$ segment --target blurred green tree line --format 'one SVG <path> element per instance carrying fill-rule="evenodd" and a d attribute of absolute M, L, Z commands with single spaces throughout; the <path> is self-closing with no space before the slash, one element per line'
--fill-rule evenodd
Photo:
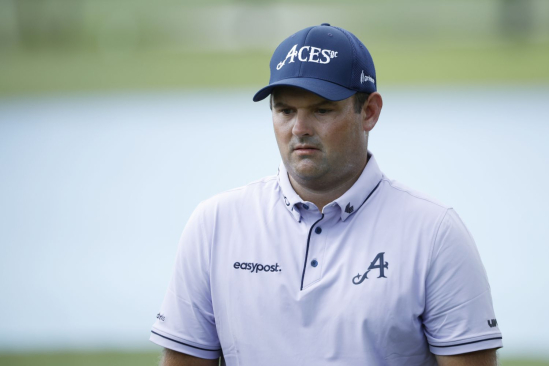
<path fill-rule="evenodd" d="M 197 49 L 220 48 L 270 48 L 289 32 L 321 18 L 346 26 L 359 34 L 375 34 L 374 42 L 399 43 L 413 38 L 427 42 L 442 38 L 454 42 L 472 41 L 471 37 L 492 41 L 534 42 L 547 41 L 549 37 L 549 7 L 546 0 L 471 0 L 419 1 L 391 0 L 384 2 L 345 0 L 339 2 L 300 0 L 293 1 L 239 0 L 188 0 L 184 1 L 162 0 L 152 2 L 136 0 L 3 0 L 0 4 L 0 46 L 4 53 L 11 48 L 99 48 L 172 47 Z M 235 37 L 227 43 L 226 32 Z M 259 33 L 261 42 L 257 37 L 249 33 Z"/>
<path fill-rule="evenodd" d="M 326 0 L 187 0 L 183 1 L 167 0 L 148 1 L 136 0 L 1 0 L 0 5 L 0 94 L 55 90 L 78 90 L 82 89 L 243 85 L 262 83 L 255 78 L 265 72 L 265 64 L 277 44 L 291 33 L 307 26 L 327 22 L 352 30 L 373 52 L 374 58 L 388 61 L 386 81 L 425 80 L 425 74 L 418 71 L 428 71 L 427 80 L 500 80 L 511 76 L 519 80 L 536 81 L 549 79 L 546 63 L 549 59 L 549 0 L 395 0 L 379 1 L 341 0 L 336 3 Z M 247 62 L 250 72 L 236 71 L 233 78 L 224 75 L 230 67 L 242 68 Z M 203 77 L 207 65 L 217 69 L 213 75 Z M 222 62 L 216 64 L 207 60 L 216 58 Z M 480 61 L 476 67 L 474 54 Z"/>

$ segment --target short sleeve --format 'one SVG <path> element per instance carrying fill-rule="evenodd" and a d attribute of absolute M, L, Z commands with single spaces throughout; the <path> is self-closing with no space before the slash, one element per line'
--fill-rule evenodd
<path fill-rule="evenodd" d="M 453 209 L 448 209 L 439 226 L 434 243 L 430 267 L 428 271 L 426 282 L 426 303 L 423 318 L 425 333 L 432 353 L 439 355 L 451 355 L 502 347 L 502 335 L 498 327 L 493 307 L 490 289 L 487 276 L 474 241 L 457 214 Z"/>
<path fill-rule="evenodd" d="M 209 269 L 210 260 L 211 236 L 205 224 L 202 205 L 199 205 L 190 218 L 182 234 L 178 247 L 175 266 L 170 283 L 156 320 L 152 328 L 150 340 L 160 346 L 197 357 L 208 359 L 215 359 L 221 357 L 221 348 L 217 333 L 211 298 Z"/>

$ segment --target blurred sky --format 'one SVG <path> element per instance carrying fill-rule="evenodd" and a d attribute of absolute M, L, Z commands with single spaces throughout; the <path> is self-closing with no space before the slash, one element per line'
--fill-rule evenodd
<path fill-rule="evenodd" d="M 147 348 L 149 330 L 166 289 L 180 232 L 197 203 L 213 194 L 275 173 L 280 160 L 272 132 L 267 104 L 250 102 L 254 91 L 268 82 L 268 62 L 274 47 L 288 35 L 307 26 L 328 22 L 351 30 L 372 50 L 385 103 L 380 123 L 371 135 L 370 146 L 385 174 L 455 207 L 475 237 L 490 279 L 498 321 L 504 334 L 503 356 L 537 354 L 548 358 L 549 322 L 542 317 L 549 304 L 549 281 L 543 270 L 549 251 L 548 218 L 549 150 L 548 146 L 549 54 L 549 2 L 543 0 L 349 1 L 198 1 L 4 0 L 0 2 L 0 294 L 0 351 L 17 350 L 95 348 Z"/>

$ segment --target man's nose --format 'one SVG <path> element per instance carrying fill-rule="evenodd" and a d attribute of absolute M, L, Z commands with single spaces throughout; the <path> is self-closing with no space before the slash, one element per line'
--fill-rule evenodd
<path fill-rule="evenodd" d="M 305 111 L 297 111 L 295 117 L 295 121 L 293 126 L 292 133 L 296 136 L 300 137 L 301 136 L 310 136 L 314 135 L 314 130 L 312 126 L 311 115 Z"/>

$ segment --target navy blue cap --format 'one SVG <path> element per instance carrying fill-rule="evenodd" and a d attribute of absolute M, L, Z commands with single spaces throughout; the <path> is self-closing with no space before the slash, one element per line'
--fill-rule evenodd
<path fill-rule="evenodd" d="M 323 23 L 322 25 L 306 28 L 290 36 L 277 47 L 270 61 L 270 68 L 271 72 L 269 85 L 258 91 L 252 99 L 257 102 L 264 99 L 278 86 L 290 86 L 305 89 L 329 100 L 336 101 L 345 99 L 353 95 L 357 92 L 370 93 L 377 90 L 377 82 L 373 60 L 368 50 L 358 38 L 346 30 Z"/>

